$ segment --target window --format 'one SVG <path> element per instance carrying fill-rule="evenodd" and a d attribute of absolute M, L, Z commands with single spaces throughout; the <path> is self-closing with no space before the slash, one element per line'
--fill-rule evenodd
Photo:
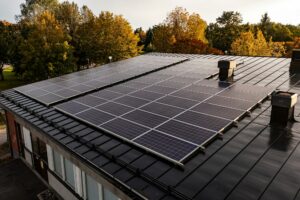
<path fill-rule="evenodd" d="M 91 176 L 86 175 L 86 195 L 88 200 L 99 200 L 100 198 L 100 193 L 98 184 L 95 180 L 90 177 Z"/>
<path fill-rule="evenodd" d="M 119 200 L 119 198 L 113 194 L 113 193 L 108 190 L 104 188 L 103 193 L 104 198 L 102 199 L 107 200 Z"/>
<path fill-rule="evenodd" d="M 23 127 L 22 130 L 22 131 L 24 142 L 25 147 L 31 152 L 32 152 L 32 147 L 31 136 L 30 132 L 27 128 Z"/>
<path fill-rule="evenodd" d="M 64 159 L 65 173 L 66 182 L 74 189 L 75 189 L 75 180 L 74 167 L 73 163 L 66 159 Z"/>
<path fill-rule="evenodd" d="M 47 151 L 48 165 L 50 170 L 54 171 L 53 155 L 53 151 L 51 147 L 52 146 L 49 146 L 48 144 L 46 145 Z"/>
<path fill-rule="evenodd" d="M 54 166 L 54 170 L 58 176 L 61 176 L 59 177 L 63 178 L 62 163 L 62 156 L 54 150 L 53 150 Z"/>

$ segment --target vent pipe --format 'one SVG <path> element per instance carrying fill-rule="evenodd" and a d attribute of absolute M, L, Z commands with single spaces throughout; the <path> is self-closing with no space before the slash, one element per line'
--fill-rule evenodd
<path fill-rule="evenodd" d="M 289 121 L 294 121 L 294 115 L 295 105 L 297 102 L 297 94 L 288 92 L 280 91 L 272 93 L 271 103 L 272 107 L 270 124 L 275 125 L 282 126 L 286 127 Z"/>
<path fill-rule="evenodd" d="M 219 74 L 219 80 L 222 81 L 227 81 L 233 78 L 235 69 L 236 69 L 236 61 L 225 60 L 221 60 L 218 62 Z"/>
<path fill-rule="evenodd" d="M 300 49 L 294 49 L 292 53 L 292 58 L 290 66 L 290 71 L 294 72 L 298 72 L 299 74 L 300 70 Z"/>

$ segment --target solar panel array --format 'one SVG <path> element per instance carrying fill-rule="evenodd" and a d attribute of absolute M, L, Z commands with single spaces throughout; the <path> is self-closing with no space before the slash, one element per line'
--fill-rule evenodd
<path fill-rule="evenodd" d="M 107 88 L 56 106 L 57 109 L 73 117 L 116 136 L 167 159 L 173 162 L 181 163 L 197 150 L 203 147 L 214 138 L 222 131 L 243 115 L 260 101 L 264 99 L 274 89 L 250 85 L 232 84 L 224 83 L 213 80 L 203 80 L 208 76 L 218 71 L 216 61 L 210 62 L 200 59 L 195 59 L 127 82 L 122 84 Z"/>
<path fill-rule="evenodd" d="M 15 88 L 15 90 L 44 104 L 48 105 L 62 101 L 79 95 L 88 92 L 113 84 L 139 76 L 144 74 L 186 60 L 182 57 L 168 57 L 143 55 L 134 58 L 112 63 L 99 67 L 82 71 L 35 83 Z"/>

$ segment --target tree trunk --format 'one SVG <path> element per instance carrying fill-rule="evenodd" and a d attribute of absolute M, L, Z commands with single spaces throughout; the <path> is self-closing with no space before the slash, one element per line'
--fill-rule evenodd
<path fill-rule="evenodd" d="M 4 65 L 2 62 L 0 65 L 0 81 L 3 81 L 4 80 L 3 69 Z"/>

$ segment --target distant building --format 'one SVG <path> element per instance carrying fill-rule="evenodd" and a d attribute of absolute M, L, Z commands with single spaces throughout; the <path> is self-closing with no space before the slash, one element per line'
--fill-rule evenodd
<path fill-rule="evenodd" d="M 289 70 L 291 59 L 282 58 L 262 57 L 168 54 L 153 53 L 70 74 L 60 77 L 1 92 L 0 103 L 6 114 L 9 140 L 13 157 L 20 158 L 46 182 L 59 195 L 64 199 L 112 200 L 117 199 L 159 199 L 163 200 L 184 199 L 300 199 L 300 175 L 299 171 L 300 153 L 300 124 L 289 122 L 288 128 L 270 125 L 271 102 L 267 97 L 276 89 L 300 94 L 300 76 L 295 72 Z M 294 116 L 300 116 L 300 111 L 297 103 Z M 218 60 L 231 60 L 236 62 L 223 62 L 218 64 Z"/>

